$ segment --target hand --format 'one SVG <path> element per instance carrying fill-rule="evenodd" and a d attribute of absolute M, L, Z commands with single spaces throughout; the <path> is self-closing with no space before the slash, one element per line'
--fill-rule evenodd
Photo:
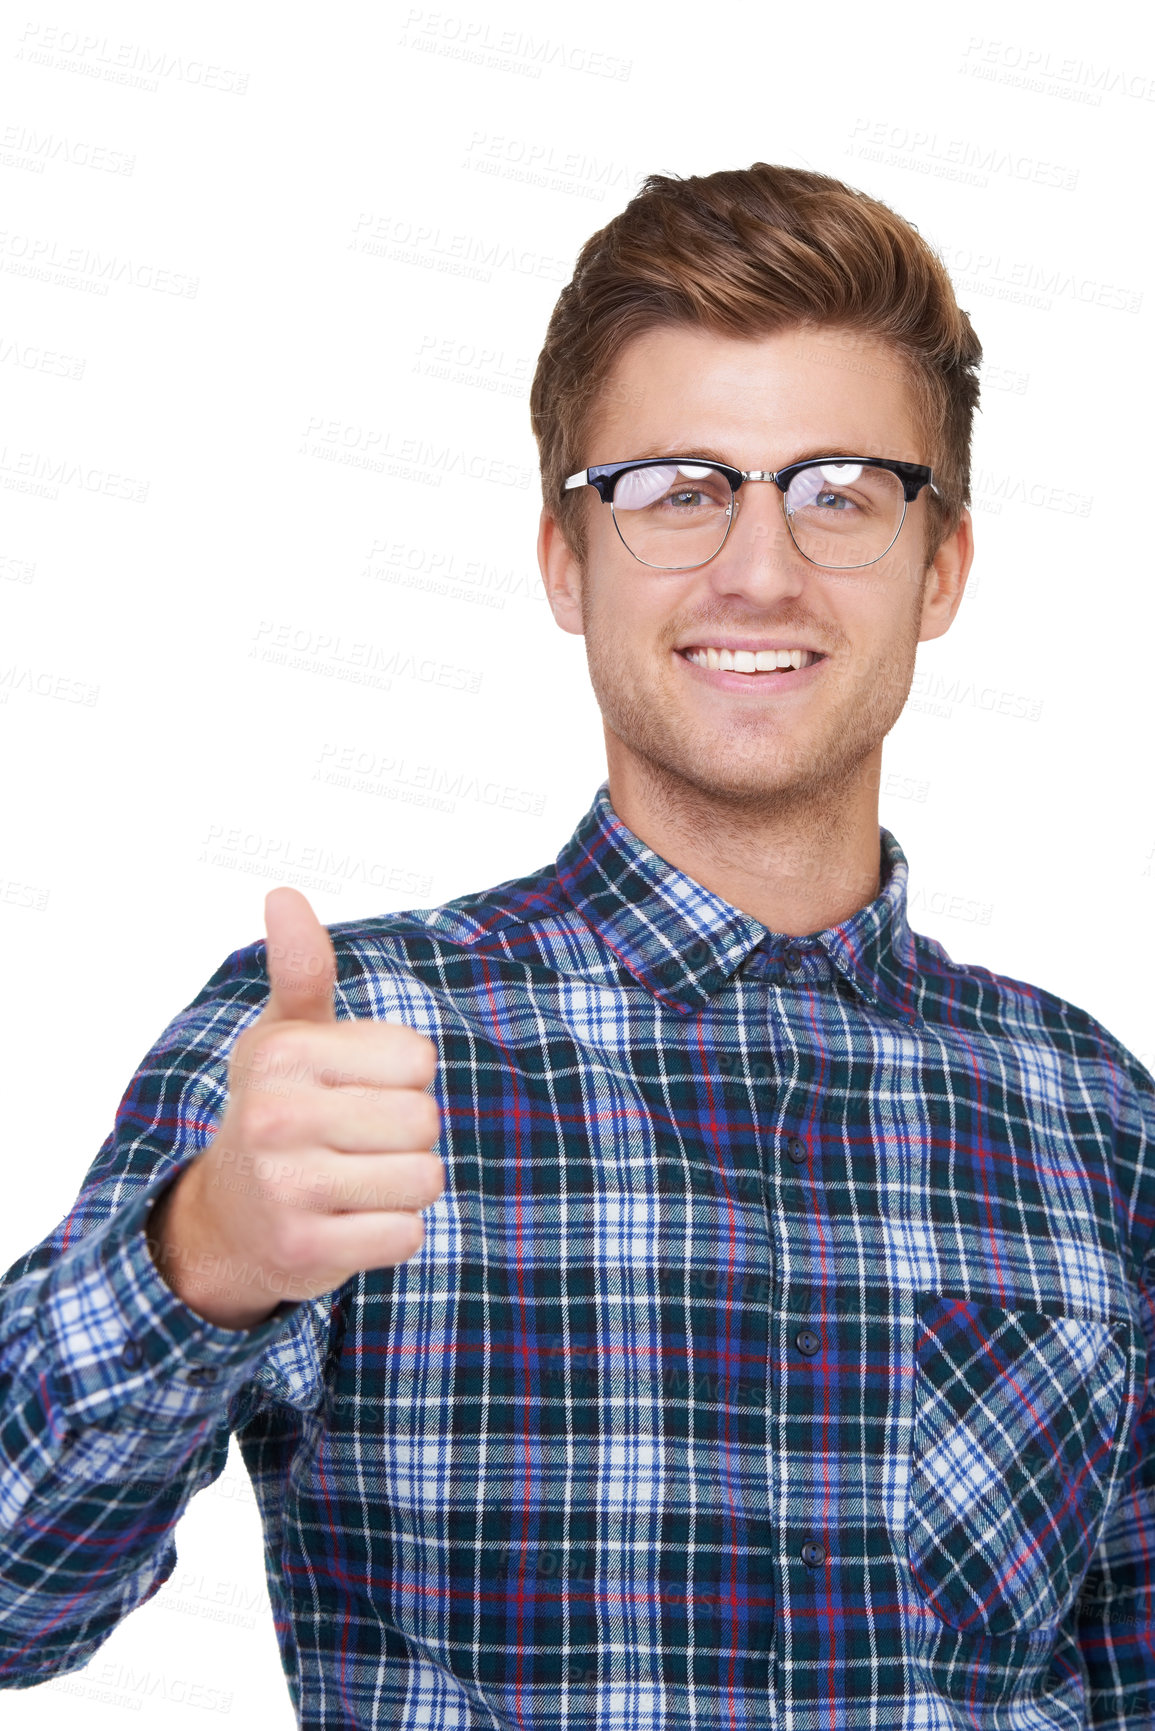
<path fill-rule="evenodd" d="M 212 1143 L 186 1167 L 154 1205 L 149 1222 L 150 1249 L 167 1283 L 198 1315 L 225 1328 L 247 1328 L 266 1318 L 283 1299 L 300 1300 L 332 1291 L 360 1270 L 397 1265 L 415 1254 L 425 1238 L 420 1210 L 435 1202 L 444 1189 L 444 1164 L 430 1149 L 440 1131 L 440 1108 L 424 1089 L 435 1074 L 437 1050 L 430 1038 L 400 1023 L 335 1019 L 336 964 L 331 940 L 303 894 L 280 886 L 266 897 L 268 1004 L 256 1022 L 238 1037 L 229 1062 L 227 1107 Z"/>

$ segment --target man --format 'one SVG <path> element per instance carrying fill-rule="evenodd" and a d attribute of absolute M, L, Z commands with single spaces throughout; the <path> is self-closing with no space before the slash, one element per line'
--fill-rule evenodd
<path fill-rule="evenodd" d="M 4 1682 L 19 1687 L 79 1664 L 173 1569 L 175 1520 L 237 1435 L 263 1511 L 272 1602 L 289 1686 L 302 1726 L 1134 1726 L 1155 1715 L 1151 1398 L 1155 1082 L 1090 1015 L 1040 989 L 961 964 L 906 924 L 906 856 L 877 818 L 882 743 L 909 691 L 917 645 L 950 627 L 972 562 L 967 463 L 980 347 L 935 255 L 894 212 L 822 175 L 759 165 L 684 181 L 656 177 L 583 251 L 548 329 L 530 403 L 543 464 L 540 564 L 557 623 L 584 636 L 607 741 L 608 776 L 555 863 L 445 906 L 323 928 L 295 890 L 268 896 L 268 940 L 231 955 L 143 1062 L 70 1218 L 8 1274 L 1 1313 L 0 1572 Z"/>

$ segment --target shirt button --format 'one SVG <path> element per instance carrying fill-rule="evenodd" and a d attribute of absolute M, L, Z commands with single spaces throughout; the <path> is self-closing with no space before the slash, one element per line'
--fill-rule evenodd
<path fill-rule="evenodd" d="M 803 1164 L 807 1158 L 807 1149 L 803 1140 L 796 1135 L 792 1134 L 786 1138 L 785 1149 L 788 1158 L 795 1164 Z"/>
<path fill-rule="evenodd" d="M 826 1548 L 818 1541 L 807 1541 L 801 1548 L 801 1558 L 807 1566 L 812 1568 L 820 1566 L 826 1559 Z"/>
<path fill-rule="evenodd" d="M 783 960 L 787 969 L 792 970 L 799 968 L 802 963 L 803 953 L 800 947 L 794 943 L 785 947 L 783 953 Z"/>
<path fill-rule="evenodd" d="M 134 1339 L 129 1339 L 124 1345 L 121 1355 L 121 1361 L 124 1367 L 130 1370 L 138 1369 L 143 1362 L 144 1356 L 141 1346 Z"/>
<path fill-rule="evenodd" d="M 188 1371 L 186 1380 L 195 1385 L 206 1385 L 214 1383 L 217 1379 L 218 1373 L 216 1368 L 208 1366 L 198 1366 Z"/>
<path fill-rule="evenodd" d="M 819 1335 L 813 1329 L 803 1329 L 795 1336 L 795 1343 L 799 1351 L 807 1356 L 812 1356 L 820 1350 L 821 1344 Z"/>

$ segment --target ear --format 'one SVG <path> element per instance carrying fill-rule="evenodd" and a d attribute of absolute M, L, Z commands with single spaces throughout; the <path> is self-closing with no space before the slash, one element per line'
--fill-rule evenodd
<path fill-rule="evenodd" d="M 970 510 L 963 508 L 957 529 L 942 542 L 925 574 L 919 640 L 923 641 L 943 635 L 952 622 L 959 607 L 974 554 L 973 527 Z"/>
<path fill-rule="evenodd" d="M 582 607 L 582 567 L 566 540 L 556 518 L 543 506 L 537 544 L 538 562 L 547 596 L 556 621 L 562 629 L 577 635 L 585 634 Z"/>

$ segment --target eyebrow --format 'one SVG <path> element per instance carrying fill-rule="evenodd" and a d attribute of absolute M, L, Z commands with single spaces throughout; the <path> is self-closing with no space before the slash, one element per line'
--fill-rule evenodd
<path fill-rule="evenodd" d="M 633 457 L 620 459 L 616 461 L 638 461 L 651 458 L 696 457 L 740 469 L 741 465 L 715 448 L 690 442 L 676 442 L 648 449 Z M 831 457 L 868 455 L 866 451 L 853 451 L 846 447 L 840 448 L 836 445 L 825 444 L 815 446 L 791 458 L 789 462 L 776 465 L 779 469 L 788 467 L 794 463 Z"/>

